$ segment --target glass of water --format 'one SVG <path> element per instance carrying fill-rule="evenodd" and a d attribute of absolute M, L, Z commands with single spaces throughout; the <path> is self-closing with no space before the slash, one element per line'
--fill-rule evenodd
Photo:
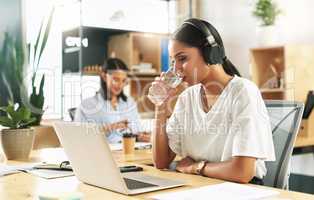
<path fill-rule="evenodd" d="M 174 67 L 170 67 L 167 72 L 166 72 L 162 75 L 160 79 L 167 87 L 162 87 L 152 86 L 149 90 L 148 97 L 152 103 L 153 103 L 158 106 L 162 104 L 167 98 L 169 94 L 167 93 L 169 92 L 167 88 L 168 87 L 172 88 L 176 88 L 182 81 L 182 77 L 181 77 L 175 72 L 175 68 Z"/>

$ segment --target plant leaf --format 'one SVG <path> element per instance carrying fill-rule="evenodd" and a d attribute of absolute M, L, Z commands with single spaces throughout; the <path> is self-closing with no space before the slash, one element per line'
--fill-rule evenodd
<path fill-rule="evenodd" d="M 0 111 L 7 112 L 7 107 L 0 107 Z"/>
<path fill-rule="evenodd" d="M 12 120 L 5 116 L 0 116 L 0 124 L 5 127 L 14 128 L 16 127 L 12 121 Z"/>
<path fill-rule="evenodd" d="M 29 119 L 31 115 L 31 111 L 27 108 L 25 106 L 21 106 L 18 110 L 17 112 L 21 120 L 25 120 Z"/>
<path fill-rule="evenodd" d="M 42 42 L 40 52 L 38 57 L 37 64 L 36 66 L 38 67 L 41 57 L 46 45 L 50 32 L 53 16 L 55 8 L 56 7 L 53 7 L 50 13 L 48 20 L 47 25 L 44 32 L 44 36 Z M 36 70 L 37 72 L 37 69 Z"/>
<path fill-rule="evenodd" d="M 33 68 L 35 68 L 36 60 L 37 53 L 39 42 L 41 37 L 42 29 L 43 31 L 44 22 L 44 18 L 43 20 L 40 27 L 39 31 L 39 35 L 38 33 L 36 41 L 34 48 L 33 61 Z M 37 66 L 35 72 L 35 74 L 37 70 Z"/>
<path fill-rule="evenodd" d="M 43 74 L 40 84 L 39 93 L 40 96 L 43 96 L 43 89 L 45 81 L 45 75 Z"/>
<path fill-rule="evenodd" d="M 6 111 L 9 118 L 13 120 L 14 122 L 14 119 L 18 118 L 16 111 L 14 109 L 14 105 L 10 103 L 7 107 Z"/>
<path fill-rule="evenodd" d="M 21 122 L 19 125 L 19 128 L 26 128 L 32 123 L 36 121 L 36 119 L 37 118 L 34 117 L 30 118 Z"/>

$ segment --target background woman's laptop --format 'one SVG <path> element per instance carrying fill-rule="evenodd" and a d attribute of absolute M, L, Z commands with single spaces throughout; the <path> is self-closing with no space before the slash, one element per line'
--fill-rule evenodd
<path fill-rule="evenodd" d="M 146 175 L 140 172 L 121 173 L 112 156 L 112 154 L 104 134 L 101 134 L 97 125 L 80 123 L 57 122 L 54 125 L 55 130 L 72 166 L 75 175 L 83 182 L 100 187 L 128 195 L 141 193 L 180 186 L 184 185 L 184 183 L 180 181 L 170 180 Z"/>

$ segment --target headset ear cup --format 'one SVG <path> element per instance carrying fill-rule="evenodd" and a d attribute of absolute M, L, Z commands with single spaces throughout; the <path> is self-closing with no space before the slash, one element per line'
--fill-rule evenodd
<path fill-rule="evenodd" d="M 210 53 L 211 55 L 211 47 L 209 46 L 205 46 L 203 49 L 203 53 L 202 51 L 204 60 L 207 64 L 211 64 Z"/>
<path fill-rule="evenodd" d="M 222 64 L 223 62 L 223 53 L 222 49 L 218 46 L 215 46 L 211 48 L 209 56 L 210 60 L 210 64 Z"/>

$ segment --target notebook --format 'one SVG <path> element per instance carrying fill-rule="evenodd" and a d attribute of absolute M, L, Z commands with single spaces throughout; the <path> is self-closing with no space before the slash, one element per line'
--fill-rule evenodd
<path fill-rule="evenodd" d="M 34 165 L 34 166 L 32 169 L 26 170 L 27 172 L 33 175 L 38 176 L 42 178 L 48 179 L 61 178 L 63 177 L 74 176 L 74 174 L 69 162 L 70 161 L 64 161 L 60 163 L 42 163 Z"/>
<path fill-rule="evenodd" d="M 278 191 L 250 186 L 246 185 L 228 182 L 219 184 L 211 185 L 198 188 L 181 191 L 168 193 L 152 196 L 151 199 L 158 200 L 203 200 L 205 196 L 206 199 L 233 200 L 242 200 L 263 199 L 279 195 Z"/>
<path fill-rule="evenodd" d="M 73 171 L 65 170 L 67 171 L 62 170 L 44 169 L 33 169 L 31 170 L 27 170 L 27 172 L 33 175 L 43 178 L 48 179 L 61 178 L 70 176 L 74 176 L 74 175 Z"/>
<path fill-rule="evenodd" d="M 11 174 L 18 173 L 24 171 L 26 171 L 33 168 L 34 166 L 34 164 L 17 165 L 10 165 L 0 164 L 0 176 L 10 175 Z"/>

